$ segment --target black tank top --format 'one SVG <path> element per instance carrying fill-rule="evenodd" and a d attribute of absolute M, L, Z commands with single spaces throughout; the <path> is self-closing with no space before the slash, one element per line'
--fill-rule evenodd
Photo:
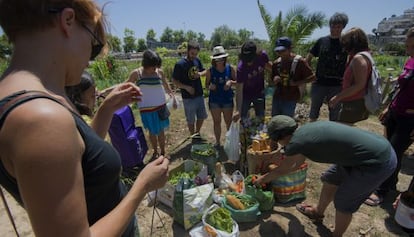
<path fill-rule="evenodd" d="M 118 152 L 108 143 L 101 139 L 89 125 L 77 114 L 71 111 L 78 130 L 85 144 L 85 150 L 82 157 L 82 167 L 84 179 L 84 186 L 85 192 L 89 225 L 93 225 L 98 220 L 104 216 L 114 208 L 122 199 L 126 193 L 125 185 L 120 181 L 121 163 Z M 60 104 L 56 99 L 42 92 L 36 91 L 20 91 L 0 100 L 0 130 L 6 117 L 11 110 L 23 103 L 33 99 L 42 98 L 48 98 Z M 11 176 L 5 169 L 2 162 L 0 160 L 0 184 L 24 207 L 17 184 L 16 179 Z M 22 97 L 1 113 L 3 106 L 8 102 L 19 97 Z"/>

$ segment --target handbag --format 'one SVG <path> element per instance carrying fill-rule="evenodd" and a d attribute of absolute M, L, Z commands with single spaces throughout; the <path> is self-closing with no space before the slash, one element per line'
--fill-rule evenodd
<path fill-rule="evenodd" d="M 157 112 L 160 120 L 165 120 L 169 118 L 170 114 L 170 112 L 167 106 L 166 105 L 165 103 Z"/>
<path fill-rule="evenodd" d="M 351 101 L 343 101 L 339 112 L 338 121 L 339 122 L 351 123 L 351 124 L 364 120 L 368 119 L 369 115 L 369 111 L 366 109 L 365 104 L 364 98 L 363 98 Z"/>

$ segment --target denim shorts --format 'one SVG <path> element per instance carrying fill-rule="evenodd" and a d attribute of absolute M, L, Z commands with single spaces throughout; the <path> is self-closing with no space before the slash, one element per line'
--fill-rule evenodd
<path fill-rule="evenodd" d="M 194 124 L 196 120 L 204 120 L 208 117 L 207 113 L 203 96 L 199 96 L 199 97 L 188 99 L 183 99 L 183 103 L 185 112 L 186 120 L 188 124 Z"/>
<path fill-rule="evenodd" d="M 210 102 L 208 103 L 210 111 L 212 109 L 221 109 L 232 108 L 234 107 L 234 103 L 233 102 L 229 103 L 212 103 Z"/>
<path fill-rule="evenodd" d="M 320 176 L 322 181 L 333 185 L 338 186 L 334 199 L 334 204 L 336 209 L 344 213 L 355 213 L 373 191 L 374 192 L 381 183 L 387 179 L 395 170 L 397 162 L 394 150 L 391 148 L 390 158 L 386 162 L 379 164 L 355 166 L 356 167 L 345 167 L 337 165 L 333 165 Z"/>

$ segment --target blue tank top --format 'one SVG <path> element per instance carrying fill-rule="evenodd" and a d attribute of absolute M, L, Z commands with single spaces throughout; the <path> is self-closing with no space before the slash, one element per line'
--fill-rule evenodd
<path fill-rule="evenodd" d="M 85 200 L 86 198 L 88 221 L 91 226 L 98 220 L 114 209 L 126 194 L 126 188 L 120 180 L 121 162 L 118 152 L 113 147 L 98 136 L 92 128 L 88 126 L 86 122 L 78 115 L 71 111 L 78 130 L 85 144 L 85 149 L 82 158 L 82 169 L 84 178 Z M 19 96 L 24 95 L 21 99 L 14 103 L 0 115 L 0 130 L 6 117 L 11 110 L 23 103 L 33 99 L 42 98 L 47 98 L 62 104 L 56 99 L 42 92 L 34 91 L 20 91 L 4 98 L 0 102 L 0 109 L 2 110 L 4 105 L 8 102 Z M 0 160 L 0 184 L 15 198 L 18 203 L 24 207 L 18 187 L 16 179 L 7 172 Z M 132 220 L 123 236 L 134 236 L 133 229 L 135 219 Z M 23 94 L 33 94 L 28 96 Z"/>
<path fill-rule="evenodd" d="M 234 93 L 232 89 L 224 90 L 225 83 L 229 80 L 235 80 L 232 76 L 231 72 L 231 68 L 229 64 L 227 64 L 224 71 L 222 72 L 217 71 L 214 67 L 210 67 L 211 78 L 210 83 L 216 85 L 216 90 L 214 91 L 210 91 L 209 94 L 209 103 L 227 104 L 232 103 L 233 103 L 233 97 Z"/>

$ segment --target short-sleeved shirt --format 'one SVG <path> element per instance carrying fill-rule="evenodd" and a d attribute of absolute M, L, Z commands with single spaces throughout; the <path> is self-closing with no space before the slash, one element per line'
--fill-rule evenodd
<path fill-rule="evenodd" d="M 326 121 L 320 121 L 306 124 L 298 128 L 294 133 L 289 143 L 285 147 L 285 154 L 288 156 L 299 154 L 303 155 L 315 162 L 335 164 L 347 167 L 351 167 L 374 164 L 380 164 L 388 161 L 391 153 L 391 145 L 384 137 L 368 131 L 334 122 Z"/>
<path fill-rule="evenodd" d="M 318 39 L 314 46 L 311 48 L 310 52 L 313 56 L 318 57 L 317 67 L 316 71 L 316 75 L 317 79 L 315 83 L 326 86 L 339 86 L 341 85 L 347 59 L 347 53 L 343 49 L 340 42 L 339 38 L 335 39 L 329 36 L 325 36 Z"/>
<path fill-rule="evenodd" d="M 404 67 L 404 70 L 398 78 L 398 82 L 400 89 L 395 99 L 392 103 L 391 107 L 392 111 L 396 113 L 397 115 L 407 117 L 414 118 L 414 113 L 407 113 L 407 109 L 408 110 L 414 111 L 414 58 L 410 57 L 407 61 Z"/>
<path fill-rule="evenodd" d="M 264 88 L 265 66 L 269 61 L 268 54 L 264 51 L 257 54 L 254 60 L 251 65 L 244 63 L 241 61 L 239 62 L 237 70 L 237 83 L 243 83 L 243 98 L 249 99 L 253 99 L 258 98 L 263 96 L 264 92 Z"/>
<path fill-rule="evenodd" d="M 315 77 L 314 73 L 310 67 L 303 58 L 299 59 L 295 69 L 295 72 L 291 74 L 291 68 L 293 60 L 295 55 L 292 55 L 289 60 L 281 60 L 280 58 L 275 61 L 272 66 L 272 79 L 275 76 L 281 76 L 281 82 L 277 83 L 275 87 L 274 97 L 279 99 L 286 100 L 294 100 L 296 101 L 300 99 L 300 95 L 299 86 L 290 86 L 290 81 L 299 81 L 308 80 Z"/>
<path fill-rule="evenodd" d="M 205 70 L 200 60 L 197 58 L 191 61 L 186 58 L 182 58 L 175 64 L 172 77 L 185 85 L 192 86 L 195 90 L 195 95 L 190 95 L 185 89 L 181 89 L 182 98 L 187 99 L 198 97 L 203 95 L 202 83 L 200 78 L 192 79 L 194 74 Z"/>

